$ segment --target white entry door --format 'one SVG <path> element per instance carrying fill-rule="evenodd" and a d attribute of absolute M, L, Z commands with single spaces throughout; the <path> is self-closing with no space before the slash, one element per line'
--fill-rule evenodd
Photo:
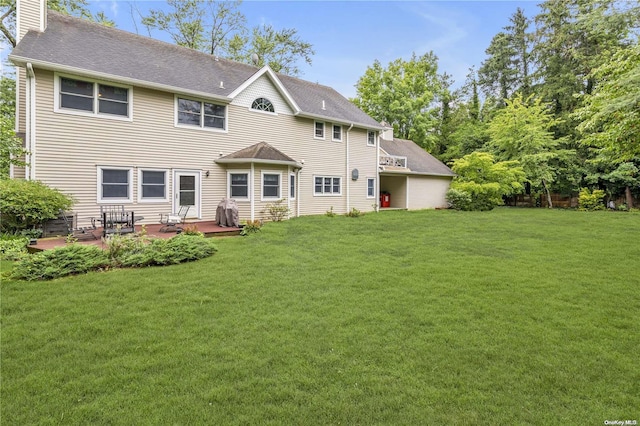
<path fill-rule="evenodd" d="M 174 171 L 174 211 L 178 211 L 181 206 L 191 206 L 186 217 L 196 218 L 200 218 L 200 172 L 196 171 Z"/>

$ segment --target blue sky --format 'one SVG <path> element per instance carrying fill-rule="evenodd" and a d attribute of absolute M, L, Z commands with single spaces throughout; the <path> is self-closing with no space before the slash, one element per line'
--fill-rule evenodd
<path fill-rule="evenodd" d="M 409 59 L 413 51 L 419 55 L 432 50 L 439 58 L 439 69 L 453 76 L 456 87 L 463 83 L 470 66 L 478 67 L 485 57 L 484 52 L 493 36 L 509 23 L 508 19 L 520 6 L 530 18 L 538 12 L 537 1 L 258 1 L 244 1 L 240 10 L 246 15 L 249 27 L 266 23 L 277 29 L 296 28 L 300 38 L 314 45 L 313 65 L 301 64 L 302 78 L 333 87 L 346 97 L 354 97 L 356 81 L 376 59 L 384 65 L 398 58 Z M 132 3 L 143 13 L 150 8 L 163 7 L 164 1 L 90 0 L 93 11 L 103 10 L 121 29 L 136 32 L 131 13 Z M 163 38 L 162 33 L 156 32 L 153 37 Z M 138 24 L 138 28 L 144 35 L 144 28 Z"/>

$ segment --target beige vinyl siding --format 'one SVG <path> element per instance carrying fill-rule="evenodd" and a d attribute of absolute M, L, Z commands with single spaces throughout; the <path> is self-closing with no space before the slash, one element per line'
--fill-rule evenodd
<path fill-rule="evenodd" d="M 354 128 L 349 133 L 350 163 L 346 181 L 350 187 L 350 205 L 349 209 L 354 208 L 363 211 L 370 211 L 374 210 L 374 204 L 380 201 L 375 198 L 367 198 L 367 178 L 376 178 L 377 172 L 377 166 L 376 162 L 377 158 L 376 151 L 376 146 L 367 146 L 367 130 Z M 352 170 L 357 168 L 359 177 L 357 181 L 352 181 Z"/>
<path fill-rule="evenodd" d="M 381 181 L 380 186 L 380 192 L 388 192 L 390 195 L 390 208 L 400 208 L 404 209 L 407 208 L 407 176 L 401 175 L 382 175 L 380 178 Z"/>
<path fill-rule="evenodd" d="M 22 0 L 17 2 L 16 19 L 17 27 L 17 42 L 19 42 L 28 30 L 35 30 L 39 31 L 43 20 L 46 20 L 46 2 L 42 0 Z"/>
<path fill-rule="evenodd" d="M 48 184 L 74 196 L 76 203 L 75 209 L 80 217 L 95 216 L 99 210 L 97 199 L 97 167 L 132 167 L 133 203 L 128 207 L 144 218 L 146 223 L 158 223 L 159 213 L 171 212 L 172 202 L 138 203 L 138 181 L 140 168 L 165 169 L 169 174 L 169 195 L 174 197 L 173 180 L 175 170 L 198 171 L 201 176 L 201 220 L 214 220 L 216 208 L 221 199 L 227 196 L 227 169 L 250 169 L 250 165 L 218 165 L 213 160 L 262 141 L 266 142 L 304 165 L 298 177 L 298 199 L 293 204 L 300 204 L 300 215 L 323 214 L 333 205 L 336 212 L 346 212 L 346 195 L 344 187 L 347 179 L 345 141 L 318 140 L 313 138 L 314 121 L 287 114 L 262 114 L 251 111 L 244 105 L 227 105 L 228 129 L 224 132 L 175 126 L 175 94 L 137 87 L 131 87 L 132 121 L 127 121 L 54 112 L 54 73 L 36 69 L 37 87 L 37 178 Z M 375 173 L 375 148 L 366 147 L 366 130 L 353 128 L 350 134 L 352 162 L 350 168 L 359 168 L 361 178 L 351 185 L 351 205 L 364 209 L 372 203 L 366 197 L 366 176 Z M 315 197 L 313 191 L 313 175 L 341 176 L 342 180 L 342 195 L 337 197 Z M 282 168 L 283 196 L 288 196 L 288 167 L 256 164 L 254 168 L 254 186 L 261 184 L 260 169 L 272 170 Z M 238 202 L 241 220 L 250 219 L 250 203 Z M 260 191 L 254 192 L 256 213 L 262 209 Z M 284 101 L 272 96 L 270 100 L 275 103 Z M 255 93 L 267 93 L 265 89 Z"/>
<path fill-rule="evenodd" d="M 420 209 L 447 208 L 446 195 L 452 179 L 448 177 L 426 176 L 410 176 L 408 179 L 408 187 L 409 197 L 408 208 L 411 210 Z"/>

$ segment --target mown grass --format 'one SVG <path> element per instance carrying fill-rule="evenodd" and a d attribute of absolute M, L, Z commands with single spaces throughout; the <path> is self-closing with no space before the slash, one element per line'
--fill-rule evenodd
<path fill-rule="evenodd" d="M 640 419 L 639 315 L 640 215 L 621 213 L 501 209 L 482 213 L 449 211 L 387 212 L 356 218 L 318 216 L 267 224 L 260 233 L 246 237 L 220 239 L 216 256 L 198 262 L 168 267 L 111 271 L 39 283 L 2 282 L 1 403 L 0 419 L 3 425 L 54 424 L 602 424 L 606 420 Z"/>

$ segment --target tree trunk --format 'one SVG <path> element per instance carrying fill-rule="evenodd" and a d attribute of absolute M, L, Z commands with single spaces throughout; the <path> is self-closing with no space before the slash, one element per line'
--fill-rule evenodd
<path fill-rule="evenodd" d="M 553 208 L 551 196 L 548 188 L 544 179 L 543 178 L 542 183 L 543 187 L 547 198 L 548 208 Z"/>
<path fill-rule="evenodd" d="M 633 198 L 630 187 L 627 185 L 625 188 L 625 195 L 627 207 L 629 209 L 633 208 Z"/>

